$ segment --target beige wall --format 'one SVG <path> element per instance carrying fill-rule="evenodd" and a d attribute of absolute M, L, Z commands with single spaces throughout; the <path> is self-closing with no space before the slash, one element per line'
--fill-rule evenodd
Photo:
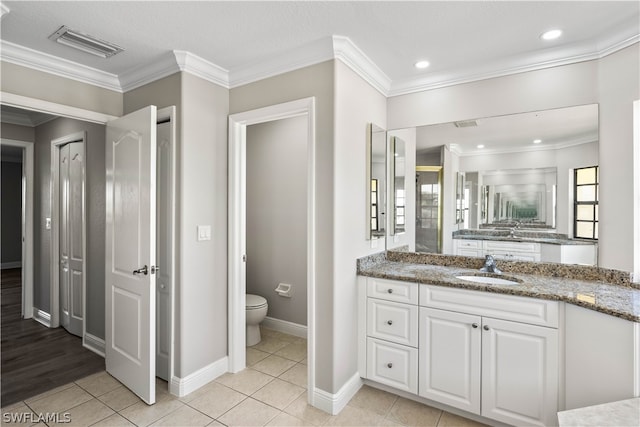
<path fill-rule="evenodd" d="M 106 89 L 39 71 L 6 62 L 0 62 L 1 86 L 2 91 L 23 96 L 29 97 L 88 110 L 116 116 L 122 115 L 123 107 L 122 101 L 123 97 L 122 93 Z"/>
<path fill-rule="evenodd" d="M 242 112 L 290 101 L 311 97 L 315 97 L 316 119 L 316 210 L 315 214 L 316 220 L 316 310 L 318 317 L 316 332 L 316 373 L 330 373 L 334 371 L 334 346 L 333 342 L 334 282 L 334 178 L 334 61 L 328 61 L 313 66 L 307 67 L 235 88 L 230 91 L 230 114 Z M 317 375 L 316 386 L 320 389 L 331 392 L 335 389 L 332 375 Z"/>
<path fill-rule="evenodd" d="M 0 131 L 0 135 L 2 138 L 16 140 L 21 141 L 34 142 L 35 138 L 35 128 L 33 127 L 24 126 L 6 123 L 1 123 Z"/>
<path fill-rule="evenodd" d="M 600 127 L 599 160 L 601 168 L 601 180 L 599 264 L 604 267 L 633 271 L 633 223 L 632 202 L 633 198 L 632 177 L 632 100 L 640 98 L 639 78 L 640 44 L 636 44 L 602 59 L 535 71 L 394 97 L 388 99 L 388 128 L 394 129 L 501 115 L 595 103 L 599 103 Z"/>
<path fill-rule="evenodd" d="M 184 377 L 226 356 L 227 352 L 227 298 L 226 293 L 227 243 L 227 138 L 228 90 L 187 73 L 177 73 L 126 93 L 124 97 L 125 114 L 150 105 L 155 105 L 159 108 L 176 105 L 176 166 L 177 205 L 176 222 L 176 314 L 174 334 L 175 348 L 174 374 L 179 377 Z M 196 241 L 197 225 L 212 225 L 212 241 Z"/>
<path fill-rule="evenodd" d="M 356 263 L 357 258 L 384 250 L 384 239 L 377 240 L 378 246 L 374 248 L 366 237 L 368 222 L 366 203 L 366 136 L 367 124 L 371 122 L 386 130 L 386 98 L 341 61 L 335 61 L 335 122 L 334 133 L 335 137 L 334 168 L 334 270 L 333 285 L 334 289 L 333 326 L 334 334 L 333 365 L 333 393 L 337 392 L 357 371 L 357 296 Z"/>

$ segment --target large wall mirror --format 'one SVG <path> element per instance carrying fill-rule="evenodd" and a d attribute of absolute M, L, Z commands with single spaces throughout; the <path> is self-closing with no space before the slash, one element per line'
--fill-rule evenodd
<path fill-rule="evenodd" d="M 483 256 L 488 252 L 482 250 L 482 235 L 496 241 L 540 243 L 537 256 L 521 254 L 498 254 L 508 259 L 593 264 L 597 261 L 598 176 L 583 187 L 576 179 L 578 171 L 598 166 L 599 123 L 597 103 L 572 107 L 493 117 L 482 118 L 389 131 L 389 138 L 400 134 L 414 150 L 406 150 L 406 164 L 415 165 L 416 186 L 408 186 L 406 194 L 406 223 L 416 225 L 405 229 L 409 235 L 406 241 L 410 251 Z M 551 255 L 565 250 L 565 245 L 592 255 L 587 259 Z M 476 240 L 472 251 L 460 253 L 458 239 Z M 590 239 L 581 239 L 581 229 L 594 230 Z M 411 134 L 415 140 L 406 139 Z"/>
<path fill-rule="evenodd" d="M 386 223 L 387 171 L 387 157 L 386 134 L 385 130 L 373 124 L 369 124 L 367 130 L 367 157 L 366 161 L 367 165 L 367 172 L 366 207 L 367 228 L 366 233 L 367 239 L 372 240 L 385 237 Z"/>

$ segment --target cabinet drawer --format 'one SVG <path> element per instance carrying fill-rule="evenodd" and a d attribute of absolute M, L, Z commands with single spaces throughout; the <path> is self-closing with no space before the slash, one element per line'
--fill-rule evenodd
<path fill-rule="evenodd" d="M 402 390 L 412 393 L 417 394 L 418 372 L 418 349 L 377 340 L 373 338 L 367 338 L 367 378 L 374 381 Z"/>
<path fill-rule="evenodd" d="M 410 305 L 368 298 L 367 311 L 367 335 L 396 343 L 417 347 L 418 337 L 418 305 Z"/>
<path fill-rule="evenodd" d="M 532 242 L 516 242 L 494 241 L 484 241 L 484 249 L 489 255 L 493 252 L 532 252 L 530 253 L 540 252 L 540 244 Z"/>
<path fill-rule="evenodd" d="M 418 305 L 418 283 L 403 282 L 369 277 L 367 279 L 367 296 L 384 300 L 411 304 Z"/>
<path fill-rule="evenodd" d="M 456 255 L 472 257 L 480 257 L 480 259 L 483 255 L 483 251 L 480 249 L 476 249 L 458 248 L 457 251 Z"/>
<path fill-rule="evenodd" d="M 426 285 L 420 285 L 420 305 L 423 306 L 495 318 L 556 328 L 558 327 L 558 302 L 538 299 L 450 288 Z"/>
<path fill-rule="evenodd" d="M 467 248 L 482 249 L 482 245 L 483 241 L 481 240 L 472 240 L 456 239 L 455 241 L 458 247 L 461 248 Z"/>

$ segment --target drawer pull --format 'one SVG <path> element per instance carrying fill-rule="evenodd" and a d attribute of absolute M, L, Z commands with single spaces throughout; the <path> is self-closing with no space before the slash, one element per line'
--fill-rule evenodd
<path fill-rule="evenodd" d="M 472 326 L 472 328 L 478 328 L 478 324 L 477 323 L 473 323 Z"/>
<path fill-rule="evenodd" d="M 484 325 L 483 328 L 485 331 L 489 331 L 490 329 L 488 325 Z"/>
<path fill-rule="evenodd" d="M 392 325 L 393 323 L 393 321 L 392 320 L 388 320 L 387 323 L 388 325 Z"/>
<path fill-rule="evenodd" d="M 388 363 L 387 366 L 388 368 L 392 368 L 393 366 L 393 364 L 392 363 Z"/>
<path fill-rule="evenodd" d="M 393 289 L 389 288 L 387 292 L 390 294 L 394 293 L 393 292 Z"/>

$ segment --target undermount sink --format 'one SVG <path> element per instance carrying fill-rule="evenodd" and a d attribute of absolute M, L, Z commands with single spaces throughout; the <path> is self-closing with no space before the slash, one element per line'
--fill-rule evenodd
<path fill-rule="evenodd" d="M 457 280 L 458 279 L 469 281 L 477 283 L 489 284 L 504 285 L 515 285 L 520 283 L 518 281 L 501 278 L 488 276 L 460 275 L 462 276 L 456 276 Z"/>

